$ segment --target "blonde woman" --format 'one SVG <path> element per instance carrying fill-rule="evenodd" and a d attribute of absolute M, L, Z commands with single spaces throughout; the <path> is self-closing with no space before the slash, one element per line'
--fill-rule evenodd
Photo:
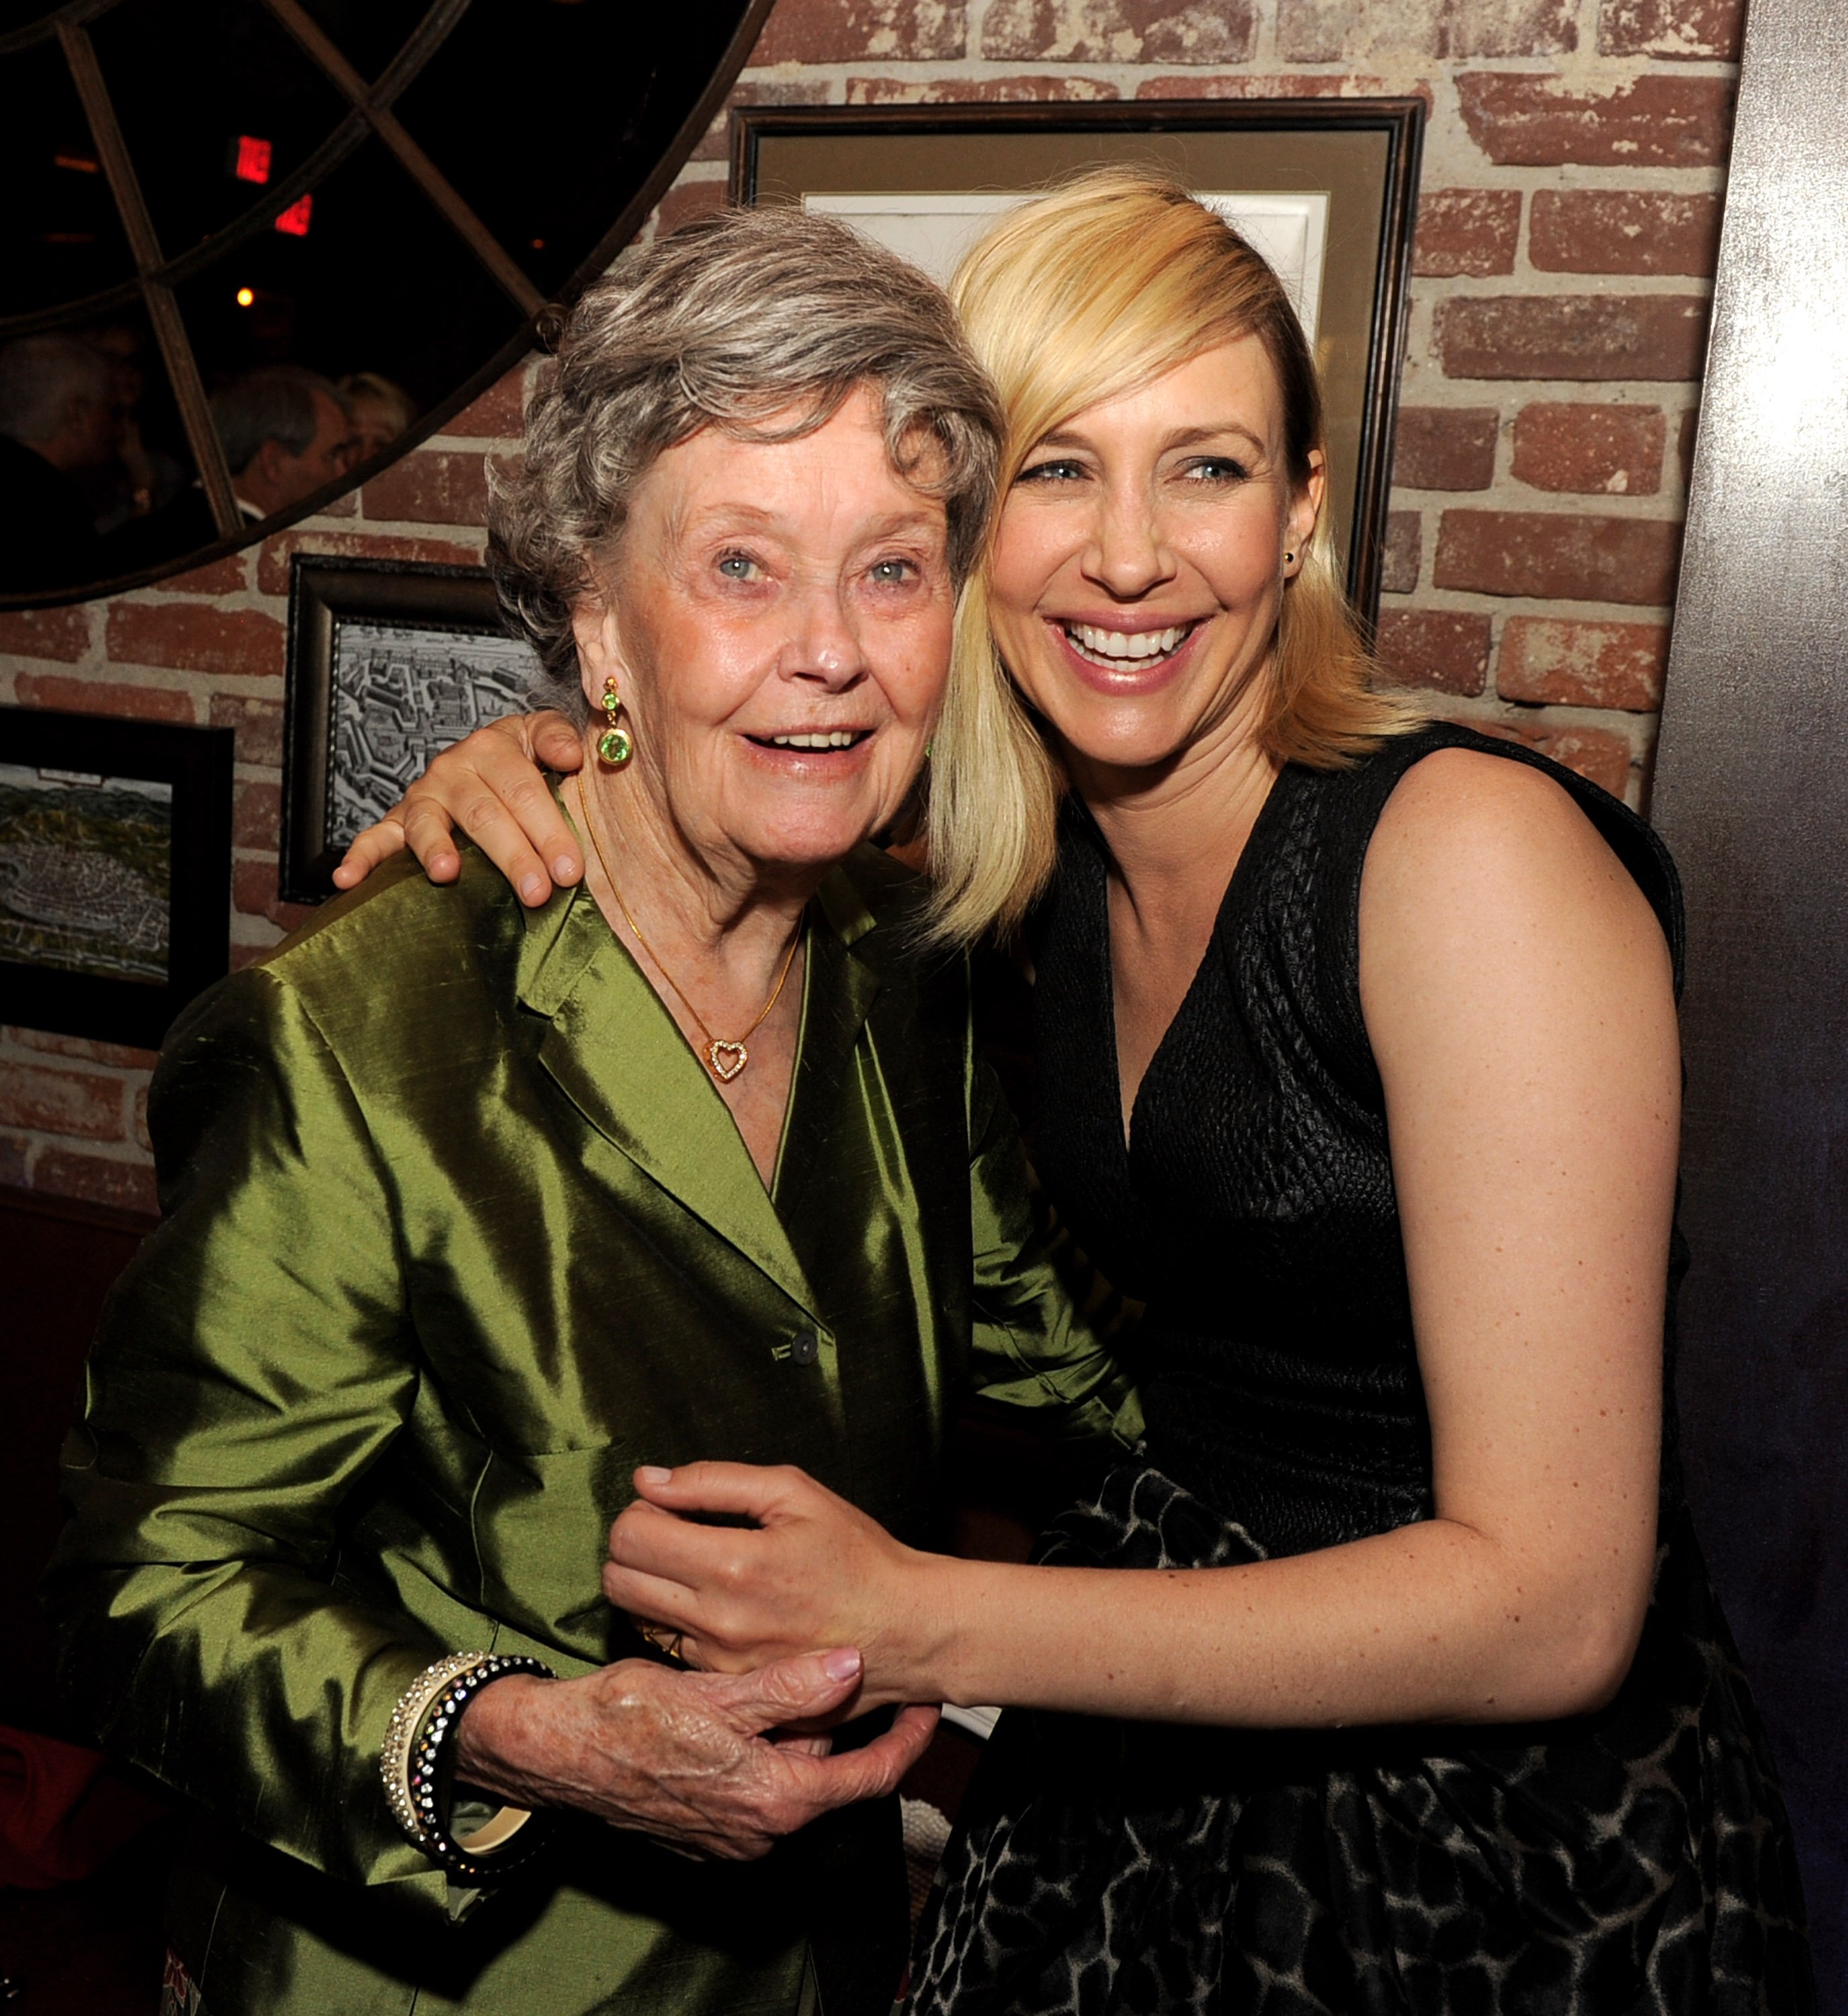
<path fill-rule="evenodd" d="M 1675 1466 L 1669 1370 L 1679 1075 L 1674 1003 L 1680 925 L 1673 867 L 1646 826 L 1606 794 L 1517 747 L 1407 717 L 1370 689 L 1332 565 L 1317 387 L 1301 330 L 1263 263 L 1178 187 L 1120 172 L 1090 177 L 1013 214 L 970 256 L 953 291 L 1009 417 L 1001 512 L 937 730 L 928 829 L 939 934 L 953 941 L 1028 918 L 1046 1109 L 1035 1150 L 1042 1179 L 1094 1260 L 1148 1309 L 1140 1345 L 1147 1436 L 1097 1497 L 1054 1525 L 1032 1567 L 959 1562 L 905 1546 L 801 1473 L 708 1463 L 648 1473 L 611 1535 L 611 1600 L 675 1633 L 699 1665 L 742 1669 L 819 1644 L 860 1648 L 867 1700 L 1001 1702 L 1005 1715 L 938 1882 L 912 2006 L 919 2011 L 1786 2011 L 1812 2006 L 1800 1904 L 1783 1811 L 1753 1710 L 1689 1527 Z M 414 841 L 428 859 L 443 815 L 427 803 Z"/>

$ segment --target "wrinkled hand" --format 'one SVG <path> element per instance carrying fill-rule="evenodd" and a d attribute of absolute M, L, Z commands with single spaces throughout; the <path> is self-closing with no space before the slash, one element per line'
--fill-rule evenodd
<path fill-rule="evenodd" d="M 580 733 L 562 714 L 545 711 L 495 721 L 441 752 L 391 812 L 356 836 L 333 876 L 337 887 L 350 889 L 408 844 L 434 882 L 452 882 L 461 870 L 453 834 L 458 824 L 494 862 L 530 908 L 548 901 L 554 887 L 575 884 L 584 873 L 582 854 L 544 783 L 541 768 L 569 773 L 582 767 L 583 750 Z"/>
<path fill-rule="evenodd" d="M 866 1669 L 861 1699 L 866 1706 L 917 1699 L 928 1690 L 917 1669 L 933 1614 L 925 1588 L 932 1557 L 903 1546 L 868 1516 L 795 1468 L 698 1461 L 671 1471 L 646 1467 L 634 1473 L 638 1496 L 612 1525 L 602 1586 L 613 1605 L 683 1636 L 680 1654 L 695 1666 L 719 1672 L 747 1672 L 820 1647 L 852 1643 L 863 1653 Z M 741 1514 L 755 1523 L 747 1527 L 697 1524 L 686 1515 L 699 1513 Z"/>
<path fill-rule="evenodd" d="M 786 1661 L 745 1677 L 670 1669 L 643 1660 L 622 1661 L 578 1680 L 553 1681 L 517 1675 L 495 1683 L 467 1707 L 457 1730 L 457 1777 L 496 1798 L 524 1807 L 571 1807 L 692 1856 L 744 1862 L 765 1856 L 776 1841 L 837 1806 L 891 1793 L 928 1743 L 937 1719 L 935 1708 L 902 1709 L 889 1730 L 859 1750 L 831 1755 L 826 1737 L 779 1738 L 784 1725 L 838 1719 L 856 1700 L 862 1668 L 857 1652 L 838 1651 Z"/>

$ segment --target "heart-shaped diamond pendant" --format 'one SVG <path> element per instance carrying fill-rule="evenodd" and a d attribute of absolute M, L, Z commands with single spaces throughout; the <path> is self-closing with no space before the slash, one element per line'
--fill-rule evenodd
<path fill-rule="evenodd" d="M 728 1083 L 737 1078 L 748 1063 L 748 1052 L 744 1041 L 715 1039 L 709 1043 L 706 1053 L 710 1067 L 720 1082 Z"/>

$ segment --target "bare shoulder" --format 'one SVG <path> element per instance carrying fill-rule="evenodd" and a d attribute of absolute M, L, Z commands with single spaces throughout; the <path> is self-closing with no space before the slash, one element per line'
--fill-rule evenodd
<path fill-rule="evenodd" d="M 1362 886 L 1363 930 L 1371 913 L 1442 931 L 1445 923 L 1481 924 L 1485 910 L 1509 922 L 1543 916 L 1561 905 L 1630 915 L 1660 935 L 1648 901 L 1570 792 L 1556 778 L 1534 765 L 1469 749 L 1447 748 L 1435 751 L 1410 768 L 1389 797 L 1368 850 Z"/>
<path fill-rule="evenodd" d="M 1367 853 L 1360 890 L 1360 977 L 1363 1011 L 1377 1046 L 1402 1034 L 1411 1044 L 1459 1039 L 1453 1019 L 1510 1040 L 1540 1042 L 1589 1020 L 1673 1019 L 1673 983 L 1667 941 L 1651 902 L 1569 790 L 1540 768 L 1472 750 L 1435 751 L 1408 771 L 1387 802 Z"/>

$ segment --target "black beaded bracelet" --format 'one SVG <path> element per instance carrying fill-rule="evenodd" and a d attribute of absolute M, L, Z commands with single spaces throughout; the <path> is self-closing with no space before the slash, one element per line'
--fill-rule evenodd
<path fill-rule="evenodd" d="M 542 1849 L 548 1828 L 526 1809 L 503 1805 L 479 1829 L 459 1840 L 451 1832 L 448 1819 L 455 1733 L 463 1708 L 483 1687 L 510 1674 L 528 1673 L 551 1679 L 557 1676 L 539 1660 L 524 1655 L 463 1652 L 435 1662 L 419 1675 L 395 1705 L 380 1762 L 387 1796 L 394 1818 L 414 1845 L 454 1876 L 474 1882 L 500 1876 L 528 1863 Z"/>

